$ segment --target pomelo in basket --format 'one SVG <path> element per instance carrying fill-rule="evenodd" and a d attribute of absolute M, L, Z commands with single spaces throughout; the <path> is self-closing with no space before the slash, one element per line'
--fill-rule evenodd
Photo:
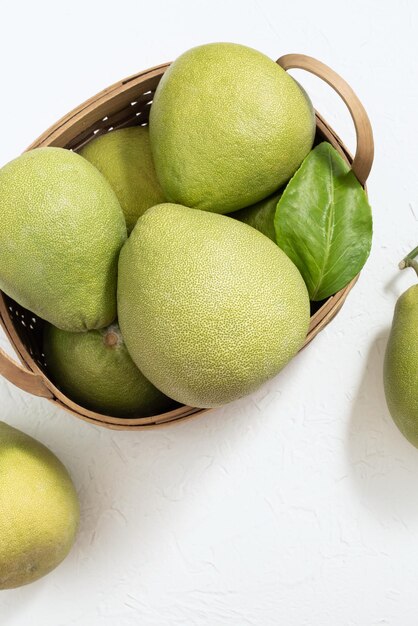
<path fill-rule="evenodd" d="M 28 151 L 0 169 L 0 207 L 1 217 L 0 240 L 0 289 L 24 307 L 57 326 L 70 331 L 79 331 L 108 326 L 116 318 L 116 288 L 118 255 L 127 235 L 124 217 L 116 195 L 103 175 L 84 158 L 67 149 L 47 147 Z"/>
<path fill-rule="evenodd" d="M 150 138 L 156 171 L 167 200 L 187 206 L 215 212 L 228 213 L 253 204 L 269 195 L 289 180 L 312 147 L 315 131 L 315 119 L 312 105 L 306 93 L 286 71 L 265 55 L 248 47 L 231 43 L 212 43 L 193 48 L 180 56 L 165 72 L 156 90 L 150 112 Z"/>
<path fill-rule="evenodd" d="M 90 142 L 80 150 L 80 154 L 94 165 L 106 177 L 116 194 L 118 198 L 125 216 L 128 232 L 132 230 L 137 220 L 148 208 L 165 201 L 165 199 L 156 175 L 152 159 L 148 128 L 139 126 L 119 129 L 100 136 Z"/>
<path fill-rule="evenodd" d="M 276 243 L 276 236 L 274 224 L 274 220 L 278 203 L 282 194 L 282 189 L 253 205 L 232 213 L 231 217 L 239 220 L 251 226 L 259 231 Z"/>
<path fill-rule="evenodd" d="M 279 372 L 301 347 L 307 334 L 310 315 L 307 289 L 298 270 L 290 260 L 270 239 L 246 224 L 223 215 L 167 203 L 152 207 L 142 216 L 122 249 L 119 262 L 118 303 L 119 324 L 130 355 L 146 377 L 165 394 L 184 404 L 199 407 L 215 407 L 246 395 Z"/>
<path fill-rule="evenodd" d="M 76 491 L 66 468 L 48 448 L 24 433 L 0 421 L 0 589 L 14 588 L 33 582 L 50 572 L 66 557 L 74 542 L 79 520 L 79 506 Z"/>
<path fill-rule="evenodd" d="M 74 401 L 91 410 L 117 417 L 142 417 L 159 414 L 173 408 L 174 402 L 158 390 L 143 376 L 130 357 L 117 324 L 113 324 L 107 328 L 80 333 L 73 333 L 61 330 L 51 325 L 47 325 L 44 330 L 44 351 L 48 369 L 55 383 Z"/>

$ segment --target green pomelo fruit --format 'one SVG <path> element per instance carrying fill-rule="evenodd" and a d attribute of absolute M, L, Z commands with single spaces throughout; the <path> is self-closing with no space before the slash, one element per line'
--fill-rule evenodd
<path fill-rule="evenodd" d="M 414 446 L 418 447 L 418 395 L 417 391 L 418 379 L 418 335 L 417 331 L 418 315 L 418 285 L 410 287 L 398 300 L 395 309 L 392 326 L 386 350 L 384 364 L 384 386 L 387 404 L 393 420 L 403 434 Z"/>
<path fill-rule="evenodd" d="M 148 127 L 130 127 L 110 132 L 96 138 L 81 149 L 80 154 L 88 160 L 106 177 L 117 196 L 125 216 L 128 233 L 133 229 L 137 220 L 148 208 L 165 201 L 164 196 L 156 176 L 151 153 Z"/>
<path fill-rule="evenodd" d="M 66 557 L 74 542 L 79 520 L 79 506 L 76 492 L 67 470 L 52 452 L 39 442 L 20 431 L 0 421 L 0 589 L 8 589 L 18 587 L 35 581 L 51 571 Z"/>
<path fill-rule="evenodd" d="M 96 168 L 80 156 L 68 150 L 48 147 L 31 150 L 0 169 L 0 202 L 1 218 L 0 241 L 0 288 L 13 299 L 42 318 L 63 329 L 75 331 L 108 326 L 116 318 L 116 287 L 118 254 L 126 238 L 126 224 L 117 198 L 109 184 Z"/>
<path fill-rule="evenodd" d="M 281 196 L 282 192 L 279 191 L 251 206 L 232 213 L 230 217 L 237 219 L 260 231 L 262 233 L 276 243 L 276 236 L 275 232 L 274 221 L 277 205 Z"/>
<path fill-rule="evenodd" d="M 114 324 L 104 330 L 94 330 L 83 333 L 73 333 L 61 330 L 51 325 L 47 325 L 44 330 L 44 351 L 48 369 L 57 385 L 67 395 L 77 403 L 91 410 L 117 417 L 142 417 L 159 414 L 173 408 L 174 402 L 159 391 L 143 376 L 130 357 L 123 340 L 118 325 Z"/>
<path fill-rule="evenodd" d="M 150 113 L 150 137 L 156 172 L 167 200 L 199 209 L 222 213 L 230 213 L 263 199 L 284 184 L 294 173 L 312 147 L 315 130 L 315 121 L 313 107 L 306 93 L 292 77 L 278 65 L 260 52 L 244 46 L 230 43 L 213 43 L 194 48 L 181 55 L 166 71 L 157 88 Z"/>
<path fill-rule="evenodd" d="M 118 297 L 119 324 L 130 355 L 147 378 L 167 395 L 184 404 L 199 407 L 215 407 L 248 394 L 279 372 L 304 343 L 309 323 L 309 300 L 305 285 L 297 268 L 273 242 L 253 228 L 229 217 L 172 204 L 162 204 L 148 210 L 140 219 L 121 252 L 119 266 Z"/>

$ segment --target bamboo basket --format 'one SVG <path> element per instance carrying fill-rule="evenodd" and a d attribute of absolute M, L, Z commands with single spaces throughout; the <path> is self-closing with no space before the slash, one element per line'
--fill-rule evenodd
<path fill-rule="evenodd" d="M 26 392 L 46 399 L 80 419 L 108 428 L 121 430 L 150 428 L 197 416 L 208 410 L 184 406 L 163 414 L 145 418 L 117 418 L 96 413 L 78 405 L 60 391 L 49 378 L 47 365 L 42 350 L 42 320 L 32 313 L 24 309 L 0 291 L 0 322 L 19 359 L 20 365 L 0 349 L 0 374 Z M 55 124 L 34 142 L 28 149 L 46 146 L 56 146 L 76 150 L 97 136 L 122 127 L 137 125 L 147 125 L 149 112 L 155 90 L 169 64 L 163 64 L 130 77 L 109 87 L 79 106 Z M 354 92 L 344 80 L 326 65 L 306 55 L 290 54 L 282 57 L 277 61 L 284 69 L 301 68 L 322 78 L 342 97 L 350 112 L 356 129 L 357 145 L 354 160 L 341 140 L 317 111 L 316 118 L 317 131 L 316 142 L 327 140 L 335 147 L 351 166 L 360 183 L 364 186 L 372 165 L 374 152 L 372 131 L 366 112 Z M 341 308 L 358 277 L 356 277 L 343 289 L 323 302 L 312 315 L 305 346 L 328 324 Z"/>

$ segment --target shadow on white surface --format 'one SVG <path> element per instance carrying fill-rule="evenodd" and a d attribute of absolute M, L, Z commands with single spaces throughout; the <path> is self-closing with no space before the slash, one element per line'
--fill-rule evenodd
<path fill-rule="evenodd" d="M 398 519 L 406 528 L 412 519 L 416 521 L 418 517 L 418 499 L 416 486 L 418 479 L 418 451 L 401 434 L 393 422 L 386 405 L 383 383 L 383 361 L 390 328 L 378 334 L 371 343 L 364 367 L 362 380 L 352 407 L 347 444 L 347 452 L 350 476 L 363 505 L 383 524 Z"/>
<path fill-rule="evenodd" d="M 252 439 L 255 430 L 262 427 L 260 418 L 244 410 L 245 402 L 239 401 L 227 407 L 210 412 L 193 420 L 150 431 L 128 432 L 117 432 L 81 425 L 92 445 L 90 454 L 84 449 L 82 478 L 78 480 L 82 513 L 79 533 L 74 552 L 72 568 L 81 573 L 89 570 L 92 576 L 109 570 L 116 555 L 122 561 L 132 563 L 132 572 L 126 574 L 135 577 L 136 557 L 144 564 L 164 557 L 160 555 L 161 545 L 173 529 L 192 526 L 189 520 L 206 519 L 212 509 L 206 500 L 216 497 L 218 481 L 222 479 L 224 469 L 244 445 L 242 439 Z M 129 533 L 130 542 L 125 541 Z"/>
<path fill-rule="evenodd" d="M 0 623 L 4 626 L 18 622 L 19 614 L 25 614 L 30 606 L 34 604 L 38 596 L 42 595 L 42 591 L 46 581 L 47 585 L 51 579 L 49 574 L 48 576 L 28 585 L 14 589 L 0 591 Z"/>

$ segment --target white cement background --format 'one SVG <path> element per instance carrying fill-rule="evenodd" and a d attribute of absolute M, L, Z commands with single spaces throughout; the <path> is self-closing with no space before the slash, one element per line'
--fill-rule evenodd
<path fill-rule="evenodd" d="M 14 157 L 55 120 L 94 93 L 124 76 L 173 58 L 192 45 L 224 39 L 250 45 L 275 58 L 290 51 L 313 55 L 332 66 L 352 84 L 370 114 L 376 139 L 376 160 L 368 187 L 376 224 L 372 255 L 346 305 L 329 327 L 272 382 L 250 397 L 194 421 L 153 432 L 115 433 L 87 425 L 0 380 L 0 418 L 42 440 L 67 464 L 77 486 L 82 506 L 81 528 L 73 552 L 55 572 L 29 587 L 0 593 L 0 622 L 2 626 L 247 626 L 416 626 L 418 618 L 418 454 L 394 428 L 385 406 L 381 378 L 383 352 L 396 297 L 415 280 L 411 272 L 398 273 L 396 262 L 418 242 L 418 5 L 411 1 L 297 2 L 263 1 L 111 2 L 3 2 L 0 7 L 1 117 L 0 165 Z M 343 105 L 321 82 L 296 72 L 321 112 L 353 148 L 355 135 Z"/>

